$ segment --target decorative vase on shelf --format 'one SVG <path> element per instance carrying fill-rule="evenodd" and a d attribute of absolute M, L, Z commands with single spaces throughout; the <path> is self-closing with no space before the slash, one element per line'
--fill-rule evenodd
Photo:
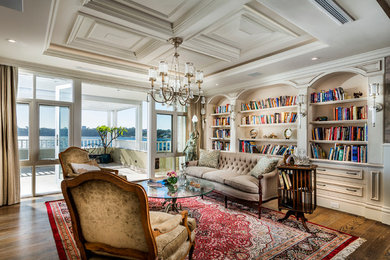
<path fill-rule="evenodd" d="M 172 185 L 177 183 L 178 179 L 177 178 L 177 173 L 174 171 L 172 171 L 170 172 L 167 173 L 168 178 L 167 176 L 167 182 Z"/>

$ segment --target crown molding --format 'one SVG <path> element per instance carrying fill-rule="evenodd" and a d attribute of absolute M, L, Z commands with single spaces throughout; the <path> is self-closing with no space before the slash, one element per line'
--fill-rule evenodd
<path fill-rule="evenodd" d="M 321 49 L 329 46 L 318 41 L 308 40 L 308 41 L 298 44 L 298 46 L 291 46 L 285 50 L 279 51 L 275 53 L 272 53 L 264 57 L 259 57 L 254 61 L 250 61 L 246 63 L 237 65 L 233 67 L 225 69 L 215 73 L 208 75 L 207 79 L 217 80 L 224 77 L 231 76 L 236 74 L 243 73 L 250 70 L 254 70 L 267 65 L 278 62 L 301 55 Z"/>
<path fill-rule="evenodd" d="M 59 45 L 55 44 L 51 44 L 50 47 L 43 54 L 47 55 L 67 59 L 103 66 L 141 74 L 147 74 L 149 66 L 142 64 L 121 59 L 114 57 L 107 56 L 90 52 Z"/>
<path fill-rule="evenodd" d="M 303 84 L 308 86 L 309 82 L 317 76 L 325 72 L 341 70 L 354 67 L 364 71 L 361 67 L 367 70 L 366 76 L 370 76 L 383 73 L 383 69 L 381 66 L 379 71 L 372 68 L 378 68 L 378 60 L 390 55 L 390 47 L 384 48 L 336 60 L 319 64 L 306 67 L 299 69 L 273 75 L 242 83 L 225 86 L 224 85 L 223 92 L 230 91 L 234 91 L 238 89 L 242 89 L 263 87 L 280 83 L 281 82 L 289 81 L 295 84 Z M 205 95 L 209 96 L 211 95 L 215 95 L 221 92 L 221 91 L 214 87 L 214 88 L 205 89 Z M 211 77 L 206 77 L 206 82 L 209 78 Z"/>
<path fill-rule="evenodd" d="M 45 39 L 43 48 L 42 52 L 44 52 L 50 45 L 54 28 L 55 27 L 55 23 L 58 11 L 59 4 L 60 0 L 52 0 L 49 15 L 48 23 L 46 28 Z"/>
<path fill-rule="evenodd" d="M 119 3 L 115 1 L 107 0 L 90 0 L 85 3 L 84 6 L 83 12 L 102 19 L 105 19 L 105 15 L 122 20 L 128 22 L 132 25 L 127 27 L 131 28 L 158 36 L 162 38 L 167 39 L 173 35 L 172 26 L 170 22 L 144 12 Z"/>

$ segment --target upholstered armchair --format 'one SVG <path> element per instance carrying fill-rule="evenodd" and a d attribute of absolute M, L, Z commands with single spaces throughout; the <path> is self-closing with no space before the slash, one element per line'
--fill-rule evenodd
<path fill-rule="evenodd" d="M 82 148 L 72 146 L 72 147 L 67 148 L 64 152 L 59 153 L 59 158 L 61 165 L 64 179 L 74 177 L 78 175 L 79 174 L 75 173 L 71 165 L 71 163 L 85 164 L 91 164 L 99 168 L 100 170 L 110 172 L 115 174 L 118 175 L 118 170 L 106 168 L 103 168 L 97 165 L 98 164 L 94 161 L 89 159 L 89 155 L 88 151 L 81 149 Z"/>
<path fill-rule="evenodd" d="M 194 230 L 196 226 L 195 220 L 187 217 L 186 210 L 177 216 L 162 212 L 149 211 L 147 195 L 143 187 L 137 184 L 128 182 L 118 176 L 101 171 L 83 173 L 74 178 L 64 180 L 61 185 L 63 194 L 70 213 L 73 229 L 74 237 L 80 252 L 82 259 L 99 259 L 99 256 L 114 257 L 129 259 L 184 259 L 189 254 L 190 260 L 194 249 L 195 239 Z"/>

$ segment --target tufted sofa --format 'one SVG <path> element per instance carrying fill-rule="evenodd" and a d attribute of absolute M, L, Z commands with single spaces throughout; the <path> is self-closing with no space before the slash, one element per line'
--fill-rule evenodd
<path fill-rule="evenodd" d="M 262 175 L 257 178 L 249 174 L 249 173 L 254 167 L 259 159 L 265 155 L 255 154 L 221 152 L 218 165 L 218 168 L 214 168 L 198 166 L 194 166 L 195 163 L 190 164 L 185 170 L 185 174 L 195 177 L 207 180 L 213 182 L 215 189 L 213 190 L 225 196 L 225 207 L 227 207 L 227 199 L 233 199 L 254 203 L 258 206 L 260 218 L 260 209 L 262 201 L 271 199 L 277 197 L 277 189 L 278 175 L 276 169 L 269 173 Z M 280 165 L 282 160 L 278 161 Z"/>

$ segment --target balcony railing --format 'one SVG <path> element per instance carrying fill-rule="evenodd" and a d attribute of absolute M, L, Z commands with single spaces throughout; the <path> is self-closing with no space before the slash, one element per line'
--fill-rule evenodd
<path fill-rule="evenodd" d="M 118 139 L 120 140 L 115 140 L 115 147 L 118 147 L 126 149 L 133 150 L 147 151 L 147 141 L 142 141 L 139 143 L 135 140 L 122 140 Z M 81 147 L 85 149 L 90 148 L 102 147 L 102 143 L 100 138 L 82 138 L 81 143 Z M 43 139 L 39 139 L 39 145 L 40 149 L 54 149 L 56 144 L 55 137 L 46 137 Z M 171 152 L 172 146 L 171 141 L 156 141 L 156 152 Z M 27 138 L 19 137 L 18 140 L 18 148 L 21 150 L 28 150 L 29 146 L 29 141 Z M 68 147 L 68 138 L 62 137 L 59 141 L 60 147 Z"/>

